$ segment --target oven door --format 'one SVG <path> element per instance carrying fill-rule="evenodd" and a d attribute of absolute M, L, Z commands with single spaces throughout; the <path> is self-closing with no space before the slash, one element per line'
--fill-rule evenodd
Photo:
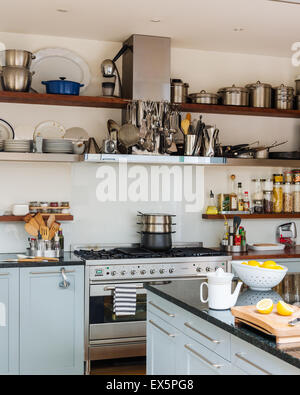
<path fill-rule="evenodd" d="M 113 311 L 113 300 L 115 285 L 113 284 L 94 284 L 90 285 L 89 316 L 89 339 L 91 343 L 112 340 L 119 341 L 122 339 L 127 341 L 139 337 L 146 337 L 146 291 L 143 287 L 143 283 L 134 283 L 137 289 L 137 295 L 136 314 L 131 316 L 122 316 L 118 317 Z"/>

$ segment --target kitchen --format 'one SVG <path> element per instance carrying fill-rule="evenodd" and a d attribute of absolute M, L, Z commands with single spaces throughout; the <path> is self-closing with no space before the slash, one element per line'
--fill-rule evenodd
<path fill-rule="evenodd" d="M 254 34 L 254 30 L 263 22 L 251 20 L 250 11 L 256 16 L 255 9 L 261 9 L 261 18 L 272 13 L 274 19 L 287 15 L 287 19 L 296 18 L 298 6 L 265 1 L 243 1 L 245 7 L 249 7 L 249 19 L 245 20 L 242 12 L 232 0 L 225 7 L 218 1 L 190 1 L 194 14 L 206 13 L 207 19 L 216 18 L 215 7 L 220 7 L 220 20 L 223 7 L 231 26 L 216 24 L 225 38 L 205 34 L 211 27 L 197 26 L 198 31 L 182 29 L 177 32 L 182 11 L 179 4 L 166 9 L 159 18 L 153 14 L 153 6 L 147 5 L 142 16 L 133 17 L 136 27 L 122 25 L 122 1 L 118 12 L 119 24 L 116 29 L 104 28 L 105 16 L 101 15 L 103 26 L 97 33 L 92 28 L 99 25 L 99 16 L 93 11 L 106 9 L 102 2 L 86 2 L 84 9 L 91 23 L 81 23 L 79 31 L 72 29 L 72 21 L 80 16 L 80 7 L 67 2 L 58 9 L 49 2 L 46 7 L 56 21 L 55 30 L 42 19 L 31 30 L 3 22 L 1 26 L 6 26 L 0 40 L 8 48 L 26 49 L 34 54 L 54 48 L 75 53 L 89 67 L 90 81 L 78 98 L 74 96 L 63 100 L 34 96 L 32 92 L 1 92 L 1 118 L 12 125 L 17 140 L 31 140 L 36 127 L 50 120 L 55 121 L 67 131 L 76 128 L 84 129 L 100 148 L 104 140 L 108 140 L 107 121 L 111 119 L 120 125 L 122 121 L 122 110 L 127 107 L 116 99 L 111 105 L 100 103 L 103 93 L 101 84 L 111 79 L 102 77 L 101 63 L 116 56 L 125 40 L 136 32 L 157 37 L 171 37 L 170 61 L 171 77 L 189 83 L 189 93 L 205 91 L 217 93 L 220 88 L 234 85 L 244 87 L 259 80 L 278 88 L 283 84 L 295 88 L 295 79 L 300 73 L 299 67 L 293 67 L 291 45 L 299 39 L 291 33 L 284 43 L 261 31 Z M 144 156 L 132 155 L 125 164 L 94 161 L 94 153 L 89 154 L 90 161 L 71 161 L 72 154 L 67 158 L 53 159 L 57 154 L 31 154 L 30 160 L 24 160 L 24 155 L 0 151 L 1 178 L 5 186 L 5 194 L 1 194 L 0 203 L 3 217 L 16 204 L 70 202 L 70 210 L 65 221 L 61 220 L 66 254 L 65 261 L 56 272 L 65 267 L 67 279 L 78 280 L 85 303 L 73 311 L 73 320 L 78 320 L 78 331 L 89 331 L 84 312 L 88 311 L 87 292 L 95 279 L 87 274 L 94 263 L 83 268 L 82 261 L 69 252 L 86 246 L 125 247 L 140 242 L 137 212 L 167 213 L 176 215 L 176 232 L 172 236 L 174 246 L 190 243 L 202 243 L 207 248 L 218 248 L 224 233 L 223 218 L 205 218 L 211 190 L 217 206 L 217 194 L 231 194 L 231 176 L 236 175 L 236 181 L 242 183 L 243 191 L 254 193 L 253 179 L 265 179 L 300 167 L 297 159 L 282 163 L 275 159 L 261 160 L 258 165 L 250 159 L 227 158 L 227 164 L 218 162 L 221 158 L 214 158 L 193 166 L 178 164 L 176 155 L 158 156 L 158 163 L 152 154 L 146 165 Z M 223 108 L 201 107 L 201 112 L 190 104 L 181 111 L 183 119 L 190 113 L 197 122 L 200 114 L 205 125 L 216 125 L 220 130 L 219 137 L 224 146 L 251 143 L 258 140 L 263 147 L 289 140 L 285 145 L 269 152 L 297 152 L 299 126 L 297 110 L 282 110 L 273 115 L 274 109 L 269 109 L 266 116 L 261 116 L 258 108 L 253 116 L 248 116 L 254 108 L 246 107 L 247 114 L 242 112 L 245 107 L 228 107 L 228 114 Z M 120 185 L 126 178 L 127 170 L 134 175 L 136 165 L 143 168 L 142 175 L 152 181 L 151 174 L 163 161 L 177 167 L 173 184 L 165 188 L 171 197 L 164 198 L 163 180 L 158 198 L 130 195 L 131 178 L 126 187 L 116 187 L 119 193 L 110 198 L 102 181 L 109 176 L 109 185 Z M 276 214 L 260 218 L 245 218 L 248 213 L 242 213 L 242 221 L 249 244 L 276 242 L 276 227 L 288 222 L 300 223 L 296 213 Z M 20 346 L 8 351 L 15 352 L 15 369 L 4 373 L 38 374 L 37 366 L 43 366 L 41 359 L 34 363 L 29 359 L 33 340 L 29 332 L 25 306 L 17 305 L 14 311 L 16 319 L 20 311 L 23 322 L 15 324 L 14 332 Z M 24 230 L 24 221 L 18 221 L 0 222 L 1 235 L 0 252 L 14 258 L 28 248 L 28 235 Z M 32 273 L 41 271 L 24 267 L 27 263 L 17 267 L 15 288 L 9 289 L 15 299 L 22 300 L 15 295 L 28 294 Z M 138 351 L 131 354 L 145 354 L 145 337 L 145 316 L 141 325 L 137 322 L 129 323 L 135 333 L 132 339 Z M 284 265 L 285 258 L 290 271 L 296 271 L 300 256 L 293 249 L 275 253 L 275 260 Z M 75 373 L 83 373 L 84 362 L 89 374 L 89 362 L 86 337 L 82 336 Z M 92 298 L 108 298 L 108 305 L 112 304 L 113 290 L 100 290 L 104 283 L 97 280 Z M 99 347 L 97 331 L 101 322 L 96 315 L 90 342 Z M 122 344 L 110 348 L 106 358 L 120 358 Z M 56 370 L 46 363 L 43 372 L 68 374 L 73 371 Z M 192 266 L 200 261 L 198 257 L 180 258 L 179 264 L 187 262 Z M 35 74 L 32 78 L 33 89 L 45 88 Z M 59 327 L 53 333 L 52 344 L 59 333 L 67 335 L 68 328 Z M 257 260 L 273 259 L 274 253 L 266 252 L 256 256 Z M 36 325 L 41 319 L 44 307 L 38 304 L 36 308 Z M 138 299 L 145 308 L 145 291 L 137 288 Z M 184 198 L 178 198 L 176 185 L 182 185 Z M 108 321 L 100 330 L 102 336 L 107 323 L 107 332 L 111 331 L 112 323 Z M 60 283 L 64 277 L 57 272 L 52 281 Z M 13 13 L 13 1 L 4 6 L 8 13 Z M 169 262 L 164 258 L 168 271 L 174 269 L 175 262 Z M 156 270 L 155 280 L 160 281 L 166 272 L 159 275 L 160 266 Z M 49 265 L 37 263 L 45 273 L 49 273 Z M 123 56 L 116 62 L 121 75 Z M 201 159 L 183 155 L 186 162 Z M 128 6 L 134 14 L 136 1 Z M 82 271 L 85 271 L 85 283 L 81 285 Z M 125 343 L 126 355 L 131 356 L 129 348 Z M 241 260 L 246 260 L 249 255 L 240 255 Z M 173 20 L 172 27 L 167 24 L 168 19 Z M 101 345 L 108 340 L 105 333 Z M 51 297 L 47 309 L 51 310 Z M 259 33 L 265 40 L 257 39 Z M 35 339 L 39 339 L 39 334 L 35 332 Z M 2 270 L 7 273 L 7 264 Z M 3 339 L 3 348 L 8 346 Z M 119 339 L 125 338 L 119 332 Z"/>

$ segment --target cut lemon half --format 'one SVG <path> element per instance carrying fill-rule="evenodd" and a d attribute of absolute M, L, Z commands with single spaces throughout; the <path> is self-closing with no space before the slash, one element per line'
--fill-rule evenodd
<path fill-rule="evenodd" d="M 262 264 L 262 268 L 271 269 L 273 269 L 277 267 L 277 266 L 276 262 L 272 261 L 267 261 Z"/>
<path fill-rule="evenodd" d="M 255 261 L 249 261 L 248 264 L 250 266 L 256 267 L 260 267 L 261 266 L 259 262 Z"/>
<path fill-rule="evenodd" d="M 264 314 L 269 314 L 273 311 L 274 305 L 272 300 L 270 299 L 264 299 L 257 303 L 256 307 L 259 313 Z"/>
<path fill-rule="evenodd" d="M 286 316 L 291 316 L 294 312 L 294 310 L 291 306 L 286 303 L 282 301 L 278 301 L 280 302 L 277 305 L 277 311 L 279 315 Z"/>

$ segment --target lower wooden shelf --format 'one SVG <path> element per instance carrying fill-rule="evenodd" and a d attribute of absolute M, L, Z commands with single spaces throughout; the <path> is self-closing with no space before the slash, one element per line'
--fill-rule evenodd
<path fill-rule="evenodd" d="M 240 218 L 247 219 L 295 219 L 300 218 L 300 213 L 296 213 L 290 214 L 283 213 L 281 214 L 237 214 L 235 215 L 231 214 L 225 215 L 227 219 L 232 219 L 236 216 L 239 216 Z M 223 214 L 217 215 L 211 215 L 203 214 L 202 217 L 203 219 L 216 220 L 224 220 L 224 216 Z"/>
<path fill-rule="evenodd" d="M 0 222 L 24 222 L 24 217 L 26 216 L 19 216 L 7 215 L 3 215 L 5 216 L 0 216 Z M 73 215 L 59 214 L 55 214 L 56 218 L 56 219 L 58 222 L 63 221 L 63 222 L 68 221 L 73 221 L 74 219 Z M 43 218 L 47 220 L 50 215 L 51 214 L 42 214 Z"/>

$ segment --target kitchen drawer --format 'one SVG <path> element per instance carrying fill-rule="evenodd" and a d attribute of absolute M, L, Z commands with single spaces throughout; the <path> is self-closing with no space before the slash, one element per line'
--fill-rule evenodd
<path fill-rule="evenodd" d="M 148 291 L 147 292 L 147 311 L 151 312 L 173 326 L 182 331 L 183 331 L 183 314 L 185 314 L 185 311 L 174 304 Z"/>
<path fill-rule="evenodd" d="M 182 355 L 180 363 L 178 370 L 184 375 L 245 375 L 246 373 L 238 367 L 232 366 L 232 364 L 204 346 L 195 341 L 190 337 L 184 335 L 180 341 L 180 354 Z"/>
<path fill-rule="evenodd" d="M 300 375 L 300 370 L 274 356 L 273 356 L 246 342 L 232 335 L 231 344 L 232 344 L 231 351 L 231 358 L 232 364 L 239 368 L 243 370 L 250 375 Z"/>
<path fill-rule="evenodd" d="M 216 353 L 226 360 L 231 361 L 231 337 L 229 333 L 206 321 L 186 311 L 183 317 L 183 330 L 186 335 L 192 338 L 210 350 Z"/>

